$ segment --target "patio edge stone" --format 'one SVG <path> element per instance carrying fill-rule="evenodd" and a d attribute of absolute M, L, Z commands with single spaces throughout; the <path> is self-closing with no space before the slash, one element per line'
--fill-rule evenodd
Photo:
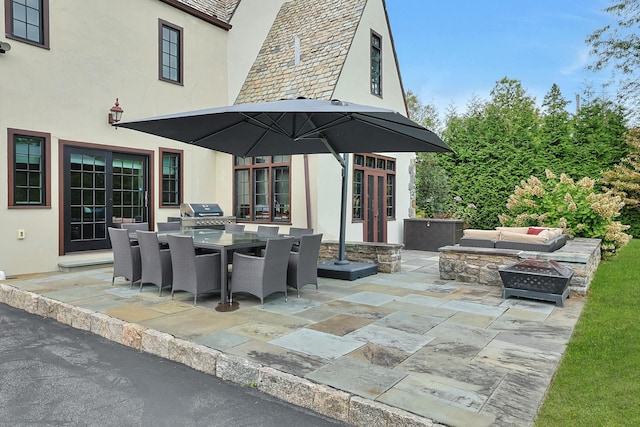
<path fill-rule="evenodd" d="M 122 344 L 122 339 L 124 326 L 126 322 L 119 319 L 105 315 L 101 317 L 99 324 L 99 335 L 105 338 L 118 343 L 118 344 Z M 93 327 L 93 321 L 92 323 L 92 329 Z"/>
<path fill-rule="evenodd" d="M 227 354 L 221 353 L 217 359 L 216 376 L 224 380 L 228 380 L 243 385 L 248 385 L 253 386 L 257 384 L 259 379 L 259 372 L 262 365 L 254 363 L 240 357 Z"/>
<path fill-rule="evenodd" d="M 9 300 L 11 296 L 11 294 L 15 288 L 11 286 L 4 283 L 0 283 L 0 302 L 10 305 Z"/>
<path fill-rule="evenodd" d="M 349 412 L 351 395 L 349 393 L 324 385 L 317 384 L 315 388 L 316 388 L 312 407 L 310 409 L 326 416 L 346 422 L 349 422 Z"/>
<path fill-rule="evenodd" d="M 314 386 L 315 384 L 310 381 L 295 376 L 269 367 L 265 367 L 260 370 L 257 388 L 261 391 L 278 398 L 278 399 L 306 408 L 312 408 L 315 394 Z"/>
<path fill-rule="evenodd" d="M 141 335 L 141 350 L 164 358 L 169 360 L 170 341 L 176 338 L 172 335 L 152 329 L 145 329 Z"/>
<path fill-rule="evenodd" d="M 71 326 L 77 329 L 86 331 L 90 331 L 91 327 L 92 316 L 94 312 L 88 309 L 80 307 L 74 307 L 74 313 Z"/>
<path fill-rule="evenodd" d="M 73 320 L 75 312 L 74 307 L 71 305 L 63 302 L 57 301 L 57 308 L 55 320 L 61 323 L 65 324 L 69 326 L 73 326 Z"/>
<path fill-rule="evenodd" d="M 169 359 L 187 366 L 204 373 L 215 376 L 216 374 L 217 360 L 221 353 L 217 350 L 181 339 L 175 338 L 169 342 Z"/>
<path fill-rule="evenodd" d="M 433 420 L 415 415 L 384 404 L 366 399 L 359 396 L 353 396 L 350 402 L 349 419 L 349 423 L 355 426 L 368 427 L 395 427 L 399 426 L 408 427 L 432 427 L 441 426 L 441 424 L 434 423 Z"/>
<path fill-rule="evenodd" d="M 143 334 L 147 329 L 146 327 L 133 323 L 128 323 L 124 325 L 123 329 L 122 344 L 133 348 L 141 351 L 143 346 L 142 342 L 142 338 Z"/>

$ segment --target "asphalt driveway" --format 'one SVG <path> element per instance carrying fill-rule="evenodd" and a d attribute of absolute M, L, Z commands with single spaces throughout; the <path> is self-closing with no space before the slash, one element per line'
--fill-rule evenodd
<path fill-rule="evenodd" d="M 0 303 L 0 426 L 179 426 L 337 426 L 343 424 L 278 400 L 249 387 L 242 387 L 199 372 L 180 364 L 109 341 L 94 334 L 69 327 L 53 320 L 33 315 Z"/>

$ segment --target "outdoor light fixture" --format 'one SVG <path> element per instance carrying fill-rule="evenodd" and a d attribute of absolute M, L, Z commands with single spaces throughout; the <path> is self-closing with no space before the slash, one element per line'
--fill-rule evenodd
<path fill-rule="evenodd" d="M 119 103 L 118 98 L 116 98 L 115 105 L 111 108 L 109 112 L 108 119 L 109 124 L 111 124 L 116 123 L 120 121 L 123 113 L 123 109 L 119 106 Z"/>
<path fill-rule="evenodd" d="M 0 41 L 0 54 L 3 54 L 7 52 L 11 49 L 11 45 L 9 43 Z"/>

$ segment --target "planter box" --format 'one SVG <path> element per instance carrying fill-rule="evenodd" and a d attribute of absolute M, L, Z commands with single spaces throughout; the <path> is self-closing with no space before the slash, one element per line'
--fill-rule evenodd
<path fill-rule="evenodd" d="M 571 269 L 565 267 L 552 260 L 536 259 L 526 259 L 526 260 L 516 263 L 505 268 L 500 269 L 499 273 L 505 288 L 503 291 L 503 297 L 517 296 L 552 301 L 562 308 L 564 299 L 568 297 L 569 290 L 568 285 L 574 273 Z"/>
<path fill-rule="evenodd" d="M 408 250 L 438 251 L 440 247 L 458 244 L 462 237 L 464 224 L 462 220 L 448 219 L 414 218 L 404 219 L 404 248 Z"/>

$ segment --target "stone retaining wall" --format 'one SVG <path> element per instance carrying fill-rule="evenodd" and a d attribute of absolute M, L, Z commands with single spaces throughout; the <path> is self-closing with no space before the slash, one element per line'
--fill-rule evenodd
<path fill-rule="evenodd" d="M 539 258 L 553 260 L 573 270 L 574 274 L 569 285 L 570 291 L 585 296 L 601 259 L 600 239 L 576 238 L 568 241 L 566 245 L 557 251 L 549 253 L 504 249 L 457 246 L 446 246 L 439 249 L 439 266 L 440 278 L 446 280 L 455 280 L 460 282 L 503 287 L 502 281 L 499 274 L 499 269 L 529 258 Z"/>
<path fill-rule="evenodd" d="M 401 256 L 402 244 L 383 243 L 362 242 L 358 243 L 346 243 L 346 256 L 347 260 L 357 262 L 375 263 L 378 267 L 378 271 L 384 273 L 393 273 L 401 271 Z M 327 241 L 323 241 L 320 248 L 319 259 L 325 261 L 339 258 L 338 257 L 339 246 L 338 242 Z"/>

